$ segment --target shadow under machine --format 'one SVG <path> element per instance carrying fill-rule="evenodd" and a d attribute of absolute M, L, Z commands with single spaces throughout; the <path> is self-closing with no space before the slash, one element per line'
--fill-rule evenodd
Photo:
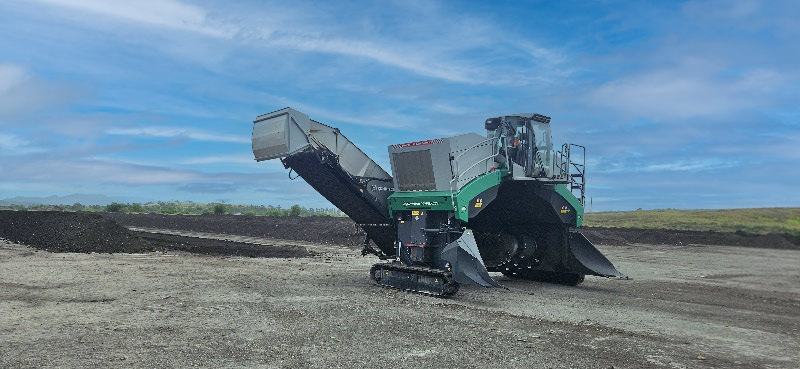
<path fill-rule="evenodd" d="M 508 277 L 573 285 L 581 283 L 586 275 L 623 278 L 623 274 L 578 231 L 583 221 L 585 197 L 585 147 L 566 143 L 556 150 L 551 141 L 550 118 L 539 114 L 519 114 L 486 119 L 486 136 L 470 133 L 452 137 L 392 145 L 388 148 L 393 176 L 385 171 L 336 129 L 313 120 L 297 110 L 286 108 L 259 117 L 253 122 L 252 147 L 256 161 L 278 159 L 358 224 L 366 233 L 363 254 L 374 254 L 384 261 L 371 267 L 370 276 L 378 285 L 439 296 L 454 295 L 461 284 L 475 284 L 486 287 L 501 287 L 487 272 L 500 272 Z"/>

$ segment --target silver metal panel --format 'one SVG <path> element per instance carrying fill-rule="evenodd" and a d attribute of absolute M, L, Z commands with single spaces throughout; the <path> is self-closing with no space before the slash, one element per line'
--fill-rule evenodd
<path fill-rule="evenodd" d="M 436 186 L 431 157 L 431 153 L 429 149 L 411 151 L 395 153 L 391 154 L 391 160 L 393 168 L 394 177 L 396 180 L 396 188 L 401 191 L 430 190 L 434 190 Z"/>
<path fill-rule="evenodd" d="M 447 139 L 451 150 L 450 155 L 454 158 L 453 163 L 453 173 L 458 179 L 457 183 L 454 183 L 454 188 L 459 189 L 474 179 L 490 170 L 496 165 L 494 155 L 496 147 L 496 140 L 487 138 L 474 133 L 452 137 Z"/>
<path fill-rule="evenodd" d="M 289 107 L 260 116 L 255 120 L 252 137 L 252 147 L 255 159 L 259 161 L 287 157 L 311 146 L 316 149 L 324 147 L 338 156 L 339 163 L 343 169 L 353 176 L 391 180 L 391 176 L 359 149 L 337 129 L 312 120 L 306 115 Z"/>
<path fill-rule="evenodd" d="M 489 170 L 495 166 L 493 154 L 493 141 L 474 133 L 447 138 L 420 141 L 394 145 L 389 146 L 392 169 L 395 181 L 395 187 L 402 191 L 415 190 L 430 190 L 447 191 L 460 189 L 466 183 Z M 422 165 L 415 167 L 406 167 L 404 163 L 396 160 L 397 154 L 415 152 L 427 150 L 430 154 L 430 166 Z M 431 188 L 423 171 L 427 170 L 432 168 L 435 186 Z M 461 178 L 456 182 L 452 180 L 459 173 Z"/>
<path fill-rule="evenodd" d="M 385 179 L 391 179 L 390 175 L 364 153 L 337 129 L 312 120 L 310 124 L 311 125 L 310 134 L 314 139 L 314 144 L 322 145 L 334 153 L 339 156 L 339 164 L 352 175 L 362 177 Z"/>
<path fill-rule="evenodd" d="M 395 188 L 399 188 L 402 182 L 406 188 L 415 180 L 408 178 L 398 178 L 398 174 L 402 174 L 404 177 L 409 175 L 421 178 L 413 171 L 419 171 L 421 168 L 410 168 L 411 172 L 399 169 L 394 159 L 396 154 L 428 150 L 430 154 L 430 168 L 432 169 L 435 186 L 431 189 L 429 185 L 424 185 L 425 190 L 449 190 L 449 186 L 451 174 L 449 159 L 449 146 L 446 139 L 432 139 L 427 140 L 394 145 L 389 146 L 389 151 L 395 184 Z M 424 184 L 417 184 L 421 186 Z"/>
<path fill-rule="evenodd" d="M 308 116 L 290 108 L 286 108 L 258 117 L 254 122 L 252 137 L 252 149 L 256 160 L 260 161 L 288 156 L 293 153 L 302 150 L 310 144 L 308 137 L 311 122 Z"/>

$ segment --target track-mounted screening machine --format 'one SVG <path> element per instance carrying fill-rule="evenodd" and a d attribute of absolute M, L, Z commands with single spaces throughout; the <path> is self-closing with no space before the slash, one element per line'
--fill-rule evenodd
<path fill-rule="evenodd" d="M 584 146 L 565 144 L 555 151 L 551 141 L 550 118 L 537 114 L 520 114 L 487 119 L 485 123 L 486 137 L 473 133 L 446 138 L 391 145 L 389 149 L 393 178 L 335 128 L 322 124 L 289 107 L 257 117 L 254 123 L 252 142 L 255 159 L 259 161 L 279 158 L 285 166 L 293 171 L 363 228 L 366 233 L 363 254 L 371 253 L 388 262 L 376 263 L 369 273 L 378 285 L 440 296 L 453 295 L 461 284 L 476 284 L 486 287 L 501 287 L 487 272 L 500 272 L 509 277 L 574 285 L 583 281 L 585 275 L 624 277 L 577 229 L 582 226 L 585 183 Z"/>

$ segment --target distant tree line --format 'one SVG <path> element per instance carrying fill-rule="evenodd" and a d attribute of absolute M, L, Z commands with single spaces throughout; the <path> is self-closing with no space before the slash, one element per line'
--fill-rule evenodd
<path fill-rule="evenodd" d="M 267 216 L 327 216 L 342 217 L 347 215 L 337 209 L 325 208 L 307 208 L 296 205 L 284 209 L 280 206 L 248 205 L 213 203 L 180 202 L 176 201 L 166 202 L 159 201 L 147 203 L 113 203 L 106 205 L 84 205 L 77 203 L 70 205 L 20 205 L 0 206 L 1 209 L 42 211 L 42 210 L 65 211 L 98 212 L 156 214 L 176 214 L 193 215 L 214 214 L 221 215 L 225 214 L 238 215 Z"/>

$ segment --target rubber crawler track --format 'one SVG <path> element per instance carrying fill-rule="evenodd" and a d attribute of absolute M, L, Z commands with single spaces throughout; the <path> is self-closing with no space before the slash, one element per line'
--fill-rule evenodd
<path fill-rule="evenodd" d="M 373 265 L 370 271 L 370 278 L 379 286 L 386 288 L 395 289 L 404 291 L 417 293 L 425 295 L 445 298 L 454 295 L 459 289 L 460 285 L 452 280 L 451 273 L 435 269 L 407 266 L 396 263 L 379 263 Z M 407 282 L 404 286 L 400 286 L 383 283 L 375 277 L 382 271 L 386 270 L 403 273 L 408 275 L 425 276 L 429 276 L 442 279 L 444 287 L 440 290 L 436 290 L 424 289 L 422 285 L 416 285 L 415 288 L 409 288 Z"/>

